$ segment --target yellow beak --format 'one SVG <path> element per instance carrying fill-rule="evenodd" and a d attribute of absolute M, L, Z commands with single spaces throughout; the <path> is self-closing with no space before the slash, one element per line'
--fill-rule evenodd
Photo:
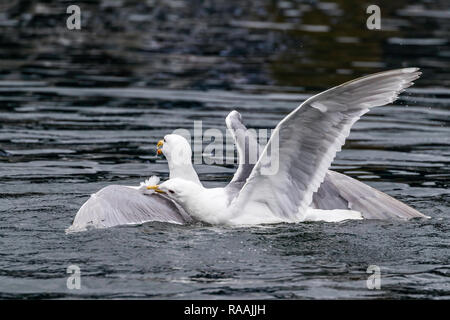
<path fill-rule="evenodd" d="M 158 141 L 157 146 L 157 155 L 161 155 L 162 153 L 161 147 L 163 146 L 164 142 L 165 141 L 162 140 Z"/>
<path fill-rule="evenodd" d="M 153 186 L 147 186 L 148 191 L 149 190 L 153 190 L 158 193 L 162 193 L 165 194 L 165 192 L 159 189 L 159 185 L 155 185 Z"/>

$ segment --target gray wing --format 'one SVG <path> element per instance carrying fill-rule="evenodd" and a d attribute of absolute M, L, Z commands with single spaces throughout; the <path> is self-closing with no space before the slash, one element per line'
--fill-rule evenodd
<path fill-rule="evenodd" d="M 241 114 L 235 110 L 233 110 L 228 115 L 225 120 L 227 127 L 233 138 L 236 146 L 238 157 L 238 168 L 229 184 L 228 184 L 226 188 L 229 193 L 237 194 L 244 184 L 249 176 L 260 155 L 262 149 L 257 140 L 256 133 L 252 130 L 248 130 L 246 126 L 243 123 Z"/>
<path fill-rule="evenodd" d="M 350 209 L 360 212 L 365 219 L 407 220 L 414 218 L 429 218 L 414 209 L 390 196 L 346 175 L 334 171 L 328 170 L 323 183 L 313 197 L 312 207 L 325 210 L 338 209 Z"/>
<path fill-rule="evenodd" d="M 253 214 L 271 214 L 289 220 L 295 221 L 305 212 L 307 207 L 312 203 L 313 195 L 323 181 L 330 165 L 336 154 L 344 143 L 353 124 L 372 107 L 381 106 L 395 101 L 399 93 L 411 85 L 413 80 L 417 79 L 420 75 L 416 68 L 407 68 L 379 73 L 356 79 L 325 91 L 308 99 L 281 121 L 277 126 L 257 163 L 234 203 L 236 211 Z"/>
<path fill-rule="evenodd" d="M 424 218 L 428 217 L 414 209 L 386 194 L 375 189 L 355 179 L 340 173 L 328 170 L 324 180 L 317 191 L 313 195 L 313 201 L 311 206 L 318 209 L 327 210 L 339 209 L 360 211 L 365 219 L 385 219 L 406 220 L 417 217 Z M 255 136 L 251 134 L 247 133 L 247 128 L 243 123 L 241 114 L 236 111 L 231 111 L 226 120 L 227 126 L 232 134 L 240 156 L 249 152 L 249 147 L 256 147 L 258 156 L 262 149 L 259 145 Z M 236 173 L 231 183 L 227 186 L 227 190 L 236 195 L 240 190 L 253 169 L 254 165 L 249 164 L 249 155 L 245 155 L 239 162 L 240 168 Z"/>
<path fill-rule="evenodd" d="M 145 222 L 156 221 L 183 224 L 193 220 L 177 205 L 172 201 L 159 194 L 146 195 L 139 191 L 125 186 L 112 185 L 104 188 L 91 196 L 78 211 L 71 226 L 65 232 L 69 232 L 84 231 L 91 228 L 106 228 L 121 225 L 130 225 L 141 224 Z"/>

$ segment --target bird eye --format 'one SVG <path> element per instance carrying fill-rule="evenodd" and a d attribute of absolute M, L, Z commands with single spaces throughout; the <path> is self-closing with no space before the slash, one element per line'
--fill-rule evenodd
<path fill-rule="evenodd" d="M 169 189 L 168 192 L 172 194 L 176 193 L 172 190 L 170 189 Z"/>

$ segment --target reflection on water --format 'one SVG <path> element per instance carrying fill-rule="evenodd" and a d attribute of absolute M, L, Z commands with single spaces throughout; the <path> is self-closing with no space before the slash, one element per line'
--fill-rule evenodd
<path fill-rule="evenodd" d="M 0 222 L 0 298 L 47 297 L 265 298 L 448 297 L 448 260 L 450 149 L 449 31 L 450 17 L 445 1 L 419 1 L 412 5 L 405 1 L 381 1 L 382 31 L 367 31 L 365 5 L 359 1 L 208 1 L 77 1 L 82 11 L 82 31 L 70 31 L 65 28 L 66 4 L 59 1 L 15 1 L 0 3 Z M 63 233 L 88 195 L 109 184 L 135 184 L 152 174 L 167 178 L 167 162 L 155 156 L 155 144 L 160 138 L 178 127 L 192 129 L 194 120 L 203 120 L 203 127 L 225 129 L 224 118 L 233 107 L 239 109 L 250 128 L 273 128 L 280 119 L 311 94 L 364 74 L 404 66 L 421 66 L 424 76 L 393 105 L 374 109 L 356 124 L 344 148 L 333 164 L 333 168 L 359 179 L 411 205 L 434 219 L 407 223 L 356 222 L 337 225 L 323 224 L 284 225 L 259 228 L 234 228 L 150 224 L 134 228 L 119 228 L 68 236 Z M 196 169 L 207 186 L 222 186 L 234 173 L 232 166 L 200 165 Z M 379 264 L 385 277 L 380 292 L 370 292 L 365 288 L 366 270 L 369 264 Z M 65 288 L 66 267 L 79 263 L 86 287 L 74 293 Z"/>

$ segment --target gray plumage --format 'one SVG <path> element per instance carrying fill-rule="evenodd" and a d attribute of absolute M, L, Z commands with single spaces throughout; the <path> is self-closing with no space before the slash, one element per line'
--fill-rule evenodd
<path fill-rule="evenodd" d="M 320 186 L 319 190 L 314 194 L 313 198 L 312 207 L 319 209 L 329 210 L 334 209 L 349 209 L 357 211 L 361 213 L 364 219 L 399 220 L 408 220 L 412 218 L 428 218 L 416 210 L 396 199 L 382 192 L 344 174 L 328 170 L 324 181 Z"/>
<path fill-rule="evenodd" d="M 140 191 L 126 186 L 114 185 L 110 185 L 93 194 L 83 205 L 78 211 L 72 225 L 65 231 L 70 232 L 84 231 L 91 228 L 107 228 L 122 225 L 132 225 L 141 224 L 145 222 L 154 221 L 184 224 L 192 221 L 191 217 L 180 207 L 171 200 L 159 194 L 144 194 Z"/>
<path fill-rule="evenodd" d="M 413 81 L 421 75 L 417 68 L 408 68 L 379 73 L 356 79 L 325 91 L 308 99 L 281 121 L 275 129 L 261 156 L 234 202 L 234 206 L 243 212 L 256 210 L 270 214 L 274 214 L 284 219 L 295 221 L 298 214 L 303 214 L 312 203 L 314 194 L 319 188 L 325 178 L 332 161 L 347 137 L 353 124 L 372 107 L 380 106 L 393 102 L 404 89 L 412 85 Z M 269 169 L 274 166 L 275 161 L 276 170 Z"/>
<path fill-rule="evenodd" d="M 225 121 L 226 125 L 232 136 L 237 150 L 238 160 L 238 167 L 232 179 L 225 188 L 228 196 L 230 202 L 239 192 L 249 176 L 259 156 L 262 149 L 259 144 L 256 136 L 253 131 L 247 129 L 242 120 L 241 114 L 235 110 L 232 110 L 228 115 Z"/>
<path fill-rule="evenodd" d="M 318 209 L 327 210 L 339 209 L 359 211 L 365 219 L 406 220 L 412 218 L 426 218 L 426 216 L 407 205 L 384 193 L 344 174 L 328 170 L 324 180 L 317 191 L 313 195 L 313 200 L 311 206 Z M 254 163 L 249 161 L 249 155 L 242 155 L 243 152 L 248 153 L 252 147 L 257 147 L 256 152 L 258 159 L 263 148 L 257 143 L 257 139 L 253 133 L 249 131 L 243 122 L 241 114 L 235 110 L 230 112 L 226 119 L 226 123 L 228 128 L 232 134 L 238 151 L 239 161 L 239 166 L 233 178 L 226 187 L 227 191 L 231 200 L 238 194 L 254 167 Z"/>

